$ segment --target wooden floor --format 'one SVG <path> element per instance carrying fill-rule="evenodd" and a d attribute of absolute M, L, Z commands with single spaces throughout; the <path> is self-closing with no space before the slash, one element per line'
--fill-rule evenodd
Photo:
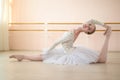
<path fill-rule="evenodd" d="M 10 51 L 6 52 L 0 52 L 0 80 L 120 80 L 120 52 L 114 53 L 116 52 L 109 53 L 108 56 L 108 62 L 105 64 L 98 64 L 80 65 L 63 65 L 47 64 L 40 62 L 34 62 L 26 61 L 18 62 L 14 59 L 9 59 L 8 56 L 12 54 L 37 54 L 40 52 L 38 51 Z"/>

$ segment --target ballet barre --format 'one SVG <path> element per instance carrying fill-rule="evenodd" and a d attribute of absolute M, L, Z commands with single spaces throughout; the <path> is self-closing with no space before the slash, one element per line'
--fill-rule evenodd
<path fill-rule="evenodd" d="M 9 25 L 46 25 L 44 22 L 11 22 L 13 23 L 9 23 Z M 78 22 L 48 22 L 47 25 L 78 25 L 82 24 L 84 23 Z M 45 31 L 41 29 L 41 30 L 36 29 L 36 30 L 20 29 L 22 30 L 18 29 L 11 29 L 8 31 Z M 105 24 L 115 24 L 119 25 L 120 23 L 120 22 L 105 22 Z M 54 30 L 50 29 L 52 30 L 46 30 L 49 31 L 54 31 L 52 32 L 57 31 L 62 32 L 67 31 L 69 30 Z M 120 32 L 120 30 L 116 29 L 115 29 L 111 31 L 115 32 Z M 98 32 L 102 32 L 106 30 L 104 30 L 95 30 Z"/>
<path fill-rule="evenodd" d="M 17 29 L 18 30 L 14 29 L 10 29 L 9 31 L 32 31 L 32 32 L 36 31 L 34 32 L 45 31 L 41 29 L 42 30 L 33 30 L 21 29 L 23 30 Z M 64 32 L 69 30 L 48 30 L 46 31 L 57 32 Z M 98 32 L 104 32 L 106 30 L 95 30 Z M 120 30 L 111 30 L 114 32 L 120 32 Z"/>
<path fill-rule="evenodd" d="M 46 23 L 42 22 L 11 22 L 13 23 L 9 23 L 9 25 L 44 25 Z M 48 24 L 53 25 L 73 25 L 84 24 L 80 22 L 49 22 L 46 24 L 50 25 Z M 105 24 L 120 24 L 120 22 L 105 22 Z"/>

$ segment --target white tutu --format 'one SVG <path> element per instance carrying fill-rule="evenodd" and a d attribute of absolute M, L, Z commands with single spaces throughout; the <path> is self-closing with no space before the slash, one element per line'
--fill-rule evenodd
<path fill-rule="evenodd" d="M 90 49 L 86 48 L 82 46 L 78 46 L 76 47 L 69 53 L 65 53 L 63 48 L 59 48 L 55 49 L 52 50 L 48 53 L 43 54 L 43 62 L 46 63 L 62 64 L 74 64 L 76 65 L 79 64 L 77 65 L 82 64 L 88 64 L 94 62 L 96 62 L 98 58 L 98 54 L 99 55 L 97 52 Z"/>

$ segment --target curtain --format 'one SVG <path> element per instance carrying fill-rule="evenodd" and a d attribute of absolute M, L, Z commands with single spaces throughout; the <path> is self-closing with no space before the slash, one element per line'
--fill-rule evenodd
<path fill-rule="evenodd" d="M 0 0 L 0 50 L 9 50 L 9 45 L 8 32 L 8 14 L 9 4 L 9 0 Z"/>

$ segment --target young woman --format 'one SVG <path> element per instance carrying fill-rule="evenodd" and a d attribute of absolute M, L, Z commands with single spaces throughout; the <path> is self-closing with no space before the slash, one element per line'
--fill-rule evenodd
<path fill-rule="evenodd" d="M 36 55 L 32 56 L 28 55 L 11 55 L 10 58 L 15 58 L 19 61 L 22 61 L 24 59 L 34 61 L 43 61 L 45 63 L 63 64 L 82 64 L 99 63 L 105 63 L 107 59 L 107 57 L 108 45 L 111 33 L 111 27 L 110 27 L 107 25 L 103 23 L 96 20 L 90 19 L 92 20 L 90 20 L 85 23 L 84 23 L 82 27 L 79 27 L 77 28 L 64 33 L 64 35 L 58 40 L 46 51 L 45 50 L 45 54 Z M 106 27 L 106 30 L 104 34 L 106 38 L 105 37 L 105 41 L 100 53 L 98 53 L 94 51 L 81 46 L 73 46 L 73 44 L 76 40 L 79 34 L 83 32 L 89 35 L 90 34 L 94 33 L 96 29 L 96 26 L 94 25 L 99 25 L 104 27 L 105 29 Z M 62 46 L 62 48 L 55 49 L 56 46 L 58 45 L 61 44 Z"/>

